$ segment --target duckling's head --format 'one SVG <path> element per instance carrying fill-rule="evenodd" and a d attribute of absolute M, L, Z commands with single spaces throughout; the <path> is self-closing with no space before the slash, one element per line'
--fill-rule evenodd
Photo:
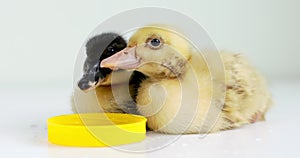
<path fill-rule="evenodd" d="M 180 34 L 165 27 L 155 26 L 147 26 L 138 30 L 134 34 L 129 40 L 128 44 L 126 48 L 122 50 L 108 58 L 104 59 L 101 63 L 101 67 L 111 68 L 115 70 L 118 69 L 137 70 L 150 77 L 159 78 L 171 78 L 180 76 L 184 71 L 186 65 L 188 61 L 191 57 L 191 49 L 190 45 L 187 40 L 183 38 Z"/>
<path fill-rule="evenodd" d="M 78 82 L 78 86 L 81 90 L 86 91 L 93 89 L 100 85 L 110 84 L 109 83 L 109 75 L 111 74 L 112 70 L 108 68 L 100 68 L 100 62 L 104 59 L 111 56 L 112 55 L 125 48 L 127 43 L 126 42 L 122 37 L 115 33 L 104 33 L 99 35 L 92 37 L 94 38 L 89 39 L 86 45 L 86 51 L 87 57 L 84 64 L 84 70 L 83 68 L 84 73 L 82 77 Z"/>

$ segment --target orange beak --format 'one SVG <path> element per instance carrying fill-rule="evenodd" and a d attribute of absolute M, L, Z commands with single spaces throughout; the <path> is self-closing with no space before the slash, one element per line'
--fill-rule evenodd
<path fill-rule="evenodd" d="M 109 68 L 113 70 L 122 69 L 133 69 L 137 68 L 140 64 L 140 60 L 136 55 L 136 46 L 132 47 L 128 47 L 105 59 L 100 63 L 100 67 L 102 67 Z"/>

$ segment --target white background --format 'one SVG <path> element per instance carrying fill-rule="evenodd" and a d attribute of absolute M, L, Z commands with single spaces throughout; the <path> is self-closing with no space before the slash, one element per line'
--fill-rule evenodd
<path fill-rule="evenodd" d="M 252 157 L 299 157 L 300 137 L 299 133 L 300 71 L 300 55 L 299 51 L 300 45 L 300 0 L 249 0 L 245 1 L 235 0 L 192 0 L 188 1 L 160 0 L 113 0 L 105 1 L 95 0 L 91 1 L 59 0 L 18 0 L 0 0 L 0 123 L 0 147 L 1 155 L 5 157 L 35 157 L 62 158 L 69 157 L 78 158 L 101 157 L 194 157 Z M 82 44 L 93 29 L 104 20 L 122 11 L 144 6 L 156 6 L 174 9 L 196 19 L 210 34 L 218 48 L 245 54 L 256 67 L 268 78 L 274 99 L 275 105 L 267 115 L 267 121 L 245 126 L 237 129 L 210 134 L 203 139 L 199 139 L 199 135 L 184 135 L 178 141 L 163 149 L 155 152 L 138 154 L 131 154 L 122 152 L 109 148 L 71 148 L 52 145 L 47 142 L 47 118 L 57 115 L 71 113 L 70 106 L 70 98 L 73 82 L 73 70 L 76 57 Z M 135 146 L 145 145 L 156 146 L 150 140 L 163 140 L 173 136 L 149 133 L 145 141 Z M 130 22 L 130 18 L 123 21 Z"/>
<path fill-rule="evenodd" d="M 0 86 L 18 86 L 22 85 L 39 86 L 45 85 L 72 86 L 72 76 L 75 59 L 81 45 L 93 29 L 104 20 L 122 11 L 144 6 L 155 6 L 171 8 L 183 13 L 193 18 L 201 24 L 210 34 L 219 49 L 224 49 L 245 54 L 259 70 L 263 72 L 269 79 L 276 78 L 300 78 L 300 72 L 298 69 L 300 66 L 299 58 L 300 38 L 300 1 L 294 0 L 252 0 L 246 1 L 230 0 L 224 1 L 220 0 L 200 1 L 202 0 L 184 1 L 162 0 L 137 0 L 119 1 L 113 0 L 105 1 L 93 0 L 95 1 L 51 0 L 25 0 L 0 1 L 0 70 L 1 74 L 0 81 Z M 130 22 L 130 19 L 123 19 L 126 21 Z"/>

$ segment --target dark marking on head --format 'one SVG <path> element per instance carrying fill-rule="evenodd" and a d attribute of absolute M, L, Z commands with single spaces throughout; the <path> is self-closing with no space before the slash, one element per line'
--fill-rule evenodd
<path fill-rule="evenodd" d="M 166 60 L 162 62 L 162 65 L 169 69 L 170 70 L 172 74 L 168 74 L 170 78 L 171 77 L 180 77 L 185 71 L 186 66 L 187 62 L 185 59 L 180 59 L 179 57 L 175 56 L 174 56 L 170 59 Z"/>

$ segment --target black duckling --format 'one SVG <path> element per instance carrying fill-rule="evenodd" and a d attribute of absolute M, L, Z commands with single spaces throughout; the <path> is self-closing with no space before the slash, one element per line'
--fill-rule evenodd
<path fill-rule="evenodd" d="M 142 73 L 138 72 L 130 73 L 124 70 L 119 70 L 113 72 L 115 76 L 112 84 L 111 80 L 112 76 L 112 70 L 108 68 L 100 68 L 100 62 L 104 59 L 108 57 L 125 48 L 127 44 L 125 40 L 119 35 L 115 33 L 103 33 L 92 38 L 87 41 L 86 46 L 86 53 L 87 57 L 84 63 L 83 70 L 83 74 L 82 78 L 78 82 L 78 88 L 83 91 L 86 92 L 93 90 L 95 90 L 98 104 L 102 106 L 98 109 L 81 110 L 86 107 L 76 107 L 76 109 L 82 109 L 80 110 L 76 110 L 73 108 L 76 112 L 86 111 L 91 112 L 98 112 L 101 108 L 101 111 L 105 112 L 132 113 L 136 113 L 135 99 L 137 90 L 141 82 L 145 77 Z M 92 104 L 89 100 L 85 100 L 84 104 L 75 106 L 87 106 L 86 108 L 90 108 L 86 105 Z M 116 92 L 113 93 L 112 89 L 112 85 L 114 85 Z M 128 79 L 130 76 L 129 85 L 128 87 Z"/>

